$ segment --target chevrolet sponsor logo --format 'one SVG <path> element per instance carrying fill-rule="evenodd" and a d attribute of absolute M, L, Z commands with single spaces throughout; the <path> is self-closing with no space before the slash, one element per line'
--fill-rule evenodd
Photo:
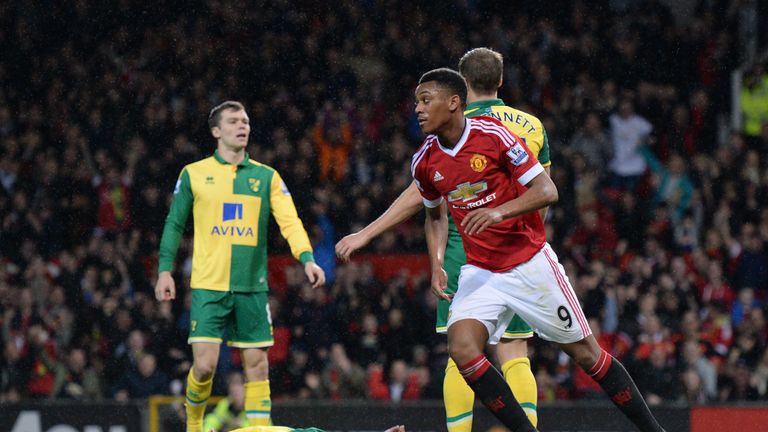
<path fill-rule="evenodd" d="M 465 202 L 477 198 L 477 194 L 487 190 L 487 181 L 480 181 L 480 182 L 469 184 L 471 183 L 467 182 L 457 185 L 455 190 L 448 193 L 448 201 L 453 202 L 461 199 Z"/>
<path fill-rule="evenodd" d="M 484 205 L 496 199 L 496 192 L 487 195 L 483 198 L 477 201 L 470 202 L 465 205 L 452 204 L 452 208 L 463 209 L 473 209 Z"/>

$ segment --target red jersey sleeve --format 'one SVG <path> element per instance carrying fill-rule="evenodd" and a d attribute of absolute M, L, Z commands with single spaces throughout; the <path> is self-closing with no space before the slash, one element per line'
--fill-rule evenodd
<path fill-rule="evenodd" d="M 527 146 L 525 141 L 506 128 L 501 122 L 494 118 L 490 117 L 482 117 L 483 120 L 494 123 L 495 127 L 491 127 L 494 136 L 498 139 L 500 154 L 499 161 L 505 163 L 510 172 L 511 178 L 517 181 L 524 186 L 528 184 L 531 180 L 545 170 L 539 162 L 534 154 Z M 473 119 L 478 119 L 481 117 L 476 117 Z"/>
<path fill-rule="evenodd" d="M 433 208 L 438 206 L 442 203 L 443 198 L 439 191 L 434 186 L 431 179 L 427 173 L 427 155 L 432 144 L 429 137 L 416 154 L 412 157 L 411 171 L 415 182 L 423 198 L 424 205 L 429 208 Z"/>

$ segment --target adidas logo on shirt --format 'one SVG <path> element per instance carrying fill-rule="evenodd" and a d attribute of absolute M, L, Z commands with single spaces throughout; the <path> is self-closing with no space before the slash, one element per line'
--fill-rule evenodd
<path fill-rule="evenodd" d="M 440 171 L 436 171 L 434 177 L 433 176 L 433 181 L 436 182 L 443 180 L 445 178 L 438 172 Z"/>

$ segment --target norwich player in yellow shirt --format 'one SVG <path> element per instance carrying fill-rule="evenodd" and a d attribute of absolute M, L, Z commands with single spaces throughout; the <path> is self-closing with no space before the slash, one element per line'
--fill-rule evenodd
<path fill-rule="evenodd" d="M 540 120 L 531 114 L 506 106 L 498 96 L 498 88 L 502 85 L 503 61 L 501 54 L 487 48 L 476 48 L 466 53 L 460 60 L 459 71 L 467 82 L 468 92 L 467 99 L 468 103 L 464 113 L 468 117 L 481 115 L 495 117 L 518 136 L 523 139 L 548 173 L 550 168 L 550 151 L 546 133 Z M 512 321 L 497 346 L 497 354 L 503 375 L 533 425 L 537 425 L 537 388 L 527 355 L 527 339 L 533 336 L 533 329 L 517 315 Z M 348 260 L 352 253 L 368 244 L 375 237 L 416 214 L 423 208 L 423 200 L 416 186 L 413 182 L 380 217 L 358 232 L 344 237 L 336 246 L 337 255 L 343 260 Z M 462 377 L 453 361 L 448 360 L 443 387 L 443 395 L 446 412 L 446 424 L 449 432 L 470 432 L 472 428 L 474 393 Z M 443 266 L 449 279 L 446 293 L 451 295 L 457 291 L 460 267 L 467 263 L 460 234 L 449 215 L 449 231 Z M 450 301 L 438 299 L 436 332 L 446 333 Z M 547 210 L 542 209 L 542 218 Z"/>
<path fill-rule="evenodd" d="M 175 299 L 176 291 L 171 272 L 189 213 L 194 214 L 194 247 L 190 287 L 192 291 L 191 322 L 189 339 L 193 352 L 193 365 L 188 374 L 186 396 L 187 432 L 200 432 L 223 337 L 227 332 L 229 345 L 240 348 L 246 380 L 245 389 L 245 412 L 250 426 L 270 425 L 271 404 L 268 374 L 267 348 L 273 344 L 272 329 L 267 297 L 267 232 L 269 214 L 274 217 L 290 246 L 293 256 L 303 264 L 306 275 L 315 288 L 325 283 L 324 271 L 314 262 L 312 247 L 289 192 L 276 170 L 250 159 L 245 151 L 250 133 L 249 118 L 242 104 L 234 101 L 227 101 L 213 108 L 208 119 L 210 130 L 217 143 L 214 155 L 184 167 L 177 181 L 169 214 L 166 220 L 160 245 L 158 279 L 155 289 L 157 300 L 164 301 Z"/>

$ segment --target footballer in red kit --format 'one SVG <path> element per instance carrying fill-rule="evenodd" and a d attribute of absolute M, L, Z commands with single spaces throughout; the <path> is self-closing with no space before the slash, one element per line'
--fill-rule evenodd
<path fill-rule="evenodd" d="M 415 154 L 412 164 L 412 173 L 426 201 L 434 207 L 445 197 L 451 213 L 458 226 L 471 210 L 481 207 L 494 207 L 516 198 L 526 189 L 525 185 L 545 170 L 520 138 L 511 133 L 502 123 L 491 117 L 467 118 L 465 129 L 459 142 L 451 149 L 444 147 L 436 135 L 429 136 L 419 151 Z M 482 232 L 469 236 L 464 230 L 460 230 L 464 243 L 468 263 L 495 272 L 504 272 L 530 259 L 542 248 L 545 242 L 545 233 L 543 223 L 538 212 L 530 212 L 490 226 Z"/>
<path fill-rule="evenodd" d="M 574 343 L 590 335 L 591 331 L 568 279 L 554 252 L 545 241 L 545 232 L 539 212 L 531 211 L 503 219 L 473 233 L 465 229 L 460 229 L 467 257 L 467 265 L 462 267 L 459 279 L 459 288 L 450 307 L 449 328 L 455 322 L 466 319 L 478 320 L 487 328 L 490 343 L 497 344 L 508 322 L 517 314 L 530 323 L 541 337 L 559 343 Z M 522 140 L 509 131 L 502 123 L 491 117 L 467 118 L 459 140 L 451 147 L 444 146 L 437 135 L 430 135 L 412 160 L 412 173 L 427 207 L 438 207 L 445 199 L 448 208 L 458 225 L 463 226 L 467 218 L 478 209 L 493 209 L 517 199 L 529 190 L 527 186 L 541 174 L 550 182 L 541 165 Z"/>
<path fill-rule="evenodd" d="M 664 431 L 651 413 L 633 381 L 621 363 L 602 349 L 593 336 L 575 293 L 555 252 L 546 241 L 543 223 L 538 210 L 555 203 L 558 198 L 557 188 L 525 143 L 496 120 L 488 117 L 465 118 L 463 114 L 467 96 L 466 82 L 457 71 L 441 68 L 424 73 L 415 92 L 416 111 L 421 129 L 429 136 L 413 157 L 411 170 L 426 207 L 425 231 L 432 270 L 431 290 L 446 300 L 447 275 L 442 267 L 448 232 L 447 211 L 451 212 L 461 234 L 468 262 L 461 268 L 457 290 L 451 302 L 447 326 L 449 355 L 476 396 L 511 431 L 536 431 L 501 375 L 484 355 L 485 344 L 498 342 L 511 320 L 518 315 L 544 339 L 556 342 L 576 363 L 599 383 L 617 407 L 643 432 Z"/>

